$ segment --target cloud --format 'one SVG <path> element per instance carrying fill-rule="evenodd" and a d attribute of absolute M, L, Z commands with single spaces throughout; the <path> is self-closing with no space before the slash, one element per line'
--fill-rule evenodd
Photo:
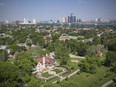
<path fill-rule="evenodd" d="M 4 3 L 0 2 L 0 7 L 4 6 Z"/>
<path fill-rule="evenodd" d="M 81 4 L 79 3 L 84 3 L 84 1 L 82 0 L 77 0 L 77 3 Z"/>

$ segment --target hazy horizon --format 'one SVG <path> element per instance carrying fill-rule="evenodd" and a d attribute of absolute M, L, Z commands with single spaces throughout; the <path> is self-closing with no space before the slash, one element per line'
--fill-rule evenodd
<path fill-rule="evenodd" d="M 78 18 L 88 20 L 94 20 L 96 18 L 101 18 L 103 20 L 116 20 L 116 10 L 115 12 L 116 4 L 116 0 L 0 0 L 0 21 L 6 20 L 23 20 L 23 18 L 26 18 L 30 20 L 35 19 L 39 21 L 54 20 L 58 20 L 62 18 L 62 17 L 66 17 L 72 13 Z"/>

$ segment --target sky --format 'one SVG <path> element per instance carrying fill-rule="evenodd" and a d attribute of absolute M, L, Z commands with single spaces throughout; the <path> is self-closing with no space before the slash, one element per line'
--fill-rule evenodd
<path fill-rule="evenodd" d="M 101 18 L 101 20 L 116 20 L 116 0 L 0 0 L 0 21 L 7 20 L 24 20 L 22 19 L 26 18 L 30 20 L 35 19 L 39 21 L 57 20 L 61 19 L 63 17 L 68 17 L 72 12 L 74 16 L 77 16 L 77 18 L 85 20 L 94 20 L 96 18 Z"/>

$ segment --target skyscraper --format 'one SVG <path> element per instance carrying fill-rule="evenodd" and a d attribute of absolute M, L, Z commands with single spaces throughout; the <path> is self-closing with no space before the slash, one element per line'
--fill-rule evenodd
<path fill-rule="evenodd" d="M 69 22 L 68 21 L 66 17 L 63 17 L 62 20 L 63 23 Z"/>
<path fill-rule="evenodd" d="M 25 19 L 24 20 L 23 24 L 28 24 L 29 23 L 28 19 L 23 18 Z"/>
<path fill-rule="evenodd" d="M 73 23 L 76 22 L 76 16 L 73 16 L 72 12 L 70 16 L 68 16 L 68 21 L 69 23 Z"/>
<path fill-rule="evenodd" d="M 100 18 L 96 18 L 95 21 L 96 22 L 100 22 Z"/>
<path fill-rule="evenodd" d="M 34 18 L 32 24 L 36 24 L 36 20 Z"/>

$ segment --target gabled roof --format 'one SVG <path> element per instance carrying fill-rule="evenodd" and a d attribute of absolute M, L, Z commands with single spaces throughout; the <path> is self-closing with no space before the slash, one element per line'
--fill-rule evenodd
<path fill-rule="evenodd" d="M 54 62 L 54 59 L 50 57 L 52 56 L 44 56 L 45 58 L 45 63 L 49 63 L 49 64 Z M 36 62 L 39 63 L 39 61 L 42 65 L 43 63 L 43 57 L 39 57 L 41 58 L 37 58 Z"/>

